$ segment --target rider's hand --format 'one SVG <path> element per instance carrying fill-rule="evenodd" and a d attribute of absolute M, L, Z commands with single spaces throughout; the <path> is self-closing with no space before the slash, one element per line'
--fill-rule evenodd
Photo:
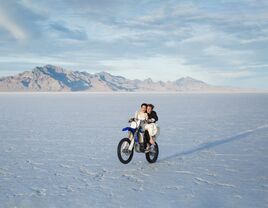
<path fill-rule="evenodd" d="M 130 118 L 128 122 L 130 123 L 136 119 L 134 118 Z"/>
<path fill-rule="evenodd" d="M 153 118 L 147 120 L 148 123 L 152 123 L 155 122 L 155 119 Z"/>

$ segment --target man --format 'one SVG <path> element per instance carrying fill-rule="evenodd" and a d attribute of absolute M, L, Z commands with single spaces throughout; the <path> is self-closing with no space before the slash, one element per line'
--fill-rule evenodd
<path fill-rule="evenodd" d="M 150 122 L 154 123 L 159 120 L 158 119 L 157 113 L 152 109 L 154 109 L 154 105 L 152 104 L 147 104 L 147 110 L 148 118 Z"/>
<path fill-rule="evenodd" d="M 150 137 L 150 139 L 149 143 L 153 145 L 155 144 L 154 137 L 156 135 L 157 131 L 157 127 L 155 123 L 156 122 L 158 121 L 158 117 L 156 112 L 152 109 L 154 109 L 154 105 L 152 104 L 148 104 L 147 106 L 148 122 L 149 122 L 145 127 L 145 128 L 148 132 Z M 148 143 L 146 150 L 147 151 L 149 150 L 150 146 Z"/>

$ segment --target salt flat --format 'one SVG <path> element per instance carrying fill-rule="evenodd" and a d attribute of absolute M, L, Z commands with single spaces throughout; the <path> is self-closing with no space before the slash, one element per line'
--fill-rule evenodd
<path fill-rule="evenodd" d="M 268 207 L 268 94 L 161 94 L 137 93 L 129 94 L 93 93 L 89 94 L 79 93 L 62 93 L 58 94 L 42 93 L 0 93 L 0 207 L 189 207 Z M 127 165 L 121 164 L 117 158 L 116 152 L 117 144 L 126 134 L 120 130 L 128 125 L 127 121 L 139 107 L 142 102 L 150 102 L 154 104 L 160 119 L 161 133 L 158 141 L 160 150 L 159 161 L 154 164 L 148 164 L 143 154 L 135 154 L 131 163 Z"/>

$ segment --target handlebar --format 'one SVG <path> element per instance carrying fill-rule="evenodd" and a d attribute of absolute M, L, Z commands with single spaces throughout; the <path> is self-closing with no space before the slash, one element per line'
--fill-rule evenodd
<path fill-rule="evenodd" d="M 141 121 L 142 121 L 149 124 L 152 123 L 154 123 L 154 119 L 149 119 L 145 120 L 140 120 Z M 139 121 L 138 119 L 134 118 L 131 118 L 127 121 L 130 123 L 135 121 Z"/>

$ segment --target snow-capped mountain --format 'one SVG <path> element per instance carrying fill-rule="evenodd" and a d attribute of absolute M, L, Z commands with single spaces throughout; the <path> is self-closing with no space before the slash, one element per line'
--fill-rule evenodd
<path fill-rule="evenodd" d="M 92 74 L 85 72 L 67 70 L 58 66 L 48 65 L 41 67 L 37 67 L 30 71 L 26 71 L 14 76 L 9 76 L 0 78 L 0 91 L 97 91 L 123 91 L 127 92 L 140 91 L 158 91 L 162 92 L 169 91 L 211 91 L 234 90 L 229 88 L 216 87 L 209 85 L 205 82 L 188 77 L 178 79 L 175 81 L 169 81 L 165 82 L 161 81 L 155 82 L 150 78 L 143 80 L 132 80 L 119 76 L 115 76 L 105 72 L 103 72 Z"/>

